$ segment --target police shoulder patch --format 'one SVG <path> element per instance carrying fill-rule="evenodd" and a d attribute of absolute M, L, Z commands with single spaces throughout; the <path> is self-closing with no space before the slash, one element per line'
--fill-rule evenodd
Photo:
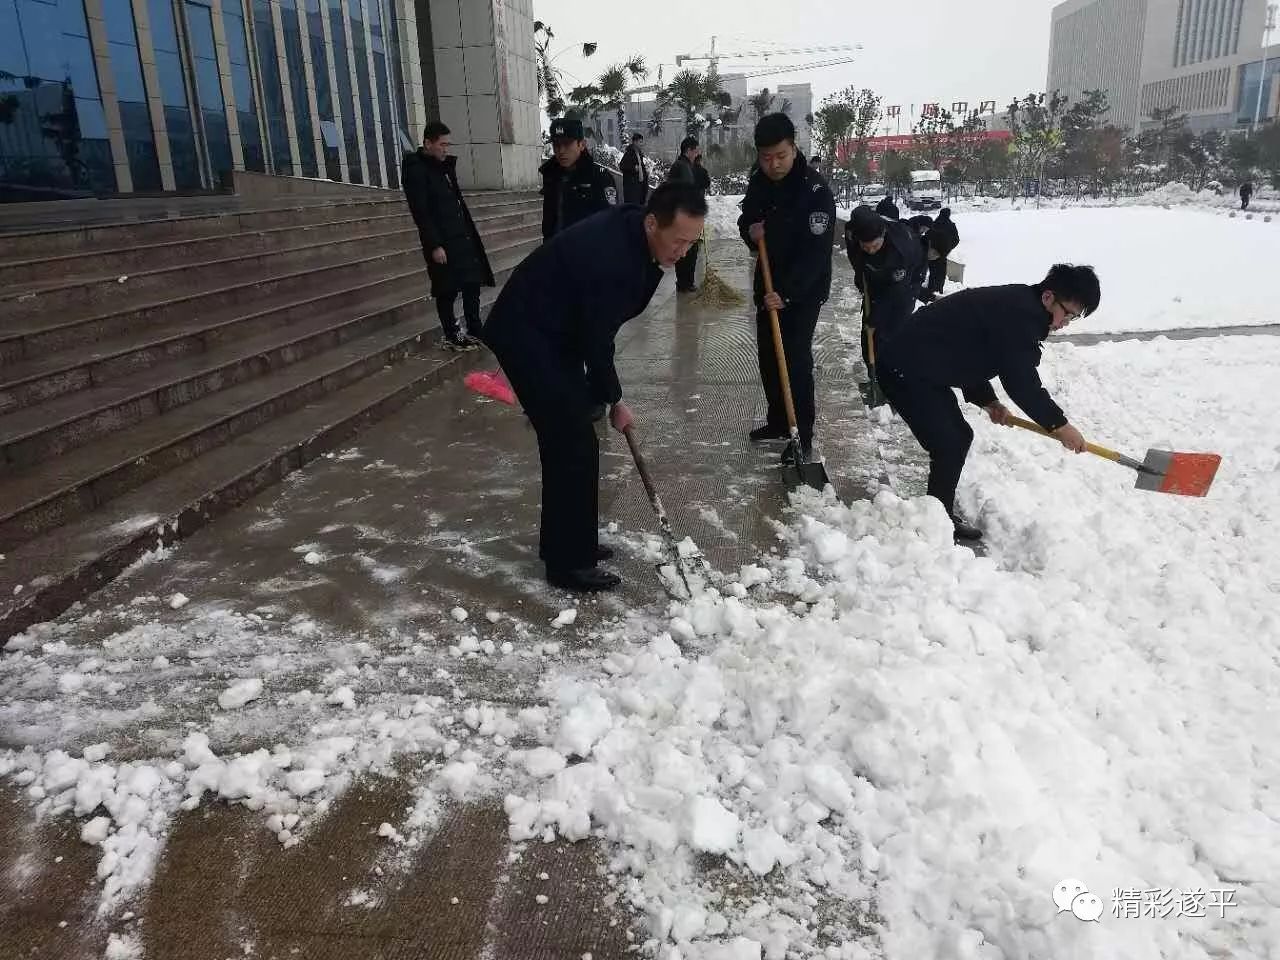
<path fill-rule="evenodd" d="M 809 217 L 809 227 L 812 234 L 819 236 L 826 232 L 830 223 L 830 218 L 828 214 L 824 212 L 812 212 Z"/>
<path fill-rule="evenodd" d="M 893 271 L 892 278 L 894 282 L 902 282 L 906 277 L 906 270 L 902 268 L 898 268 Z"/>
<path fill-rule="evenodd" d="M 617 205 L 617 192 L 615 187 L 607 187 L 605 190 L 605 195 L 607 200 L 610 205 Z"/>

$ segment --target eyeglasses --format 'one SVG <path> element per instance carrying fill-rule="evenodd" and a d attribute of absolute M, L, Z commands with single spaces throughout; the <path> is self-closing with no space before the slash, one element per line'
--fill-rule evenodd
<path fill-rule="evenodd" d="M 1063 310 L 1063 323 L 1070 323 L 1078 319 L 1083 315 L 1084 311 L 1073 312 L 1069 312 L 1063 302 L 1055 297 L 1055 303 Z"/>

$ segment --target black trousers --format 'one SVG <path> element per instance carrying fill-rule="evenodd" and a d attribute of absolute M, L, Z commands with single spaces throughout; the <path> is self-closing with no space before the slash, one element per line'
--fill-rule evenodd
<path fill-rule="evenodd" d="M 783 344 L 801 441 L 807 446 L 812 440 L 816 415 L 813 348 L 813 340 L 821 304 L 791 304 L 779 313 Z M 788 426 L 777 359 L 775 352 L 769 313 L 765 308 L 757 311 L 757 339 L 760 374 L 767 404 L 767 425 L 778 430 L 787 430 Z"/>
<path fill-rule="evenodd" d="M 565 571 L 595 567 L 598 530 L 599 442 L 591 419 L 592 401 L 582 358 L 534 334 L 504 342 L 501 338 L 484 338 L 501 365 L 536 433 L 542 469 L 541 529 L 539 554 L 549 570 Z"/>
<path fill-rule="evenodd" d="M 480 306 L 480 286 L 476 284 L 463 284 L 461 290 L 466 329 L 466 333 L 472 336 L 479 336 L 481 329 Z M 447 338 L 455 341 L 461 333 L 454 311 L 458 291 L 454 291 L 435 298 L 438 314 L 442 328 Z"/>
<path fill-rule="evenodd" d="M 695 285 L 696 266 L 700 244 L 694 244 L 683 258 L 676 262 L 677 290 L 692 290 Z"/>
<path fill-rule="evenodd" d="M 928 261 L 928 274 L 927 289 L 936 294 L 942 294 L 945 285 L 947 260 L 944 256 L 937 259 Z"/>
<path fill-rule="evenodd" d="M 930 458 L 927 493 L 939 500 L 950 515 L 954 515 L 955 494 L 974 434 L 962 413 L 952 388 L 916 378 L 905 377 L 896 370 L 881 365 L 878 381 L 895 411 L 901 416 Z"/>

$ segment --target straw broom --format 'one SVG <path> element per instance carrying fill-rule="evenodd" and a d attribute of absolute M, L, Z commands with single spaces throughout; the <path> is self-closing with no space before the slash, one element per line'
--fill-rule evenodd
<path fill-rule="evenodd" d="M 693 298 L 699 304 L 719 308 L 742 305 L 746 299 L 715 271 L 709 256 L 709 247 L 705 226 L 699 242 L 703 247 L 703 253 L 705 268 L 702 286 Z"/>

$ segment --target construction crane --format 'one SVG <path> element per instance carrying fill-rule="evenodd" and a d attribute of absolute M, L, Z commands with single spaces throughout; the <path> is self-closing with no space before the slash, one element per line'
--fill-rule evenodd
<path fill-rule="evenodd" d="M 844 57 L 798 64 L 778 65 L 763 65 L 739 68 L 735 68 L 726 76 L 738 76 L 748 79 L 785 73 L 790 73 L 849 64 L 855 62 L 854 57 Z M 628 96 L 657 92 L 663 88 L 661 66 L 657 83 L 633 88 L 627 91 Z"/>
<path fill-rule="evenodd" d="M 847 52 L 862 49 L 862 44 L 848 45 L 826 45 L 785 48 L 768 48 L 742 52 L 728 53 L 716 51 L 717 39 L 714 35 L 711 39 L 710 51 L 702 55 L 682 54 L 676 56 L 675 61 L 677 68 L 689 61 L 700 60 L 708 60 L 712 68 L 718 71 L 718 63 L 720 59 L 735 59 L 819 53 Z"/>

